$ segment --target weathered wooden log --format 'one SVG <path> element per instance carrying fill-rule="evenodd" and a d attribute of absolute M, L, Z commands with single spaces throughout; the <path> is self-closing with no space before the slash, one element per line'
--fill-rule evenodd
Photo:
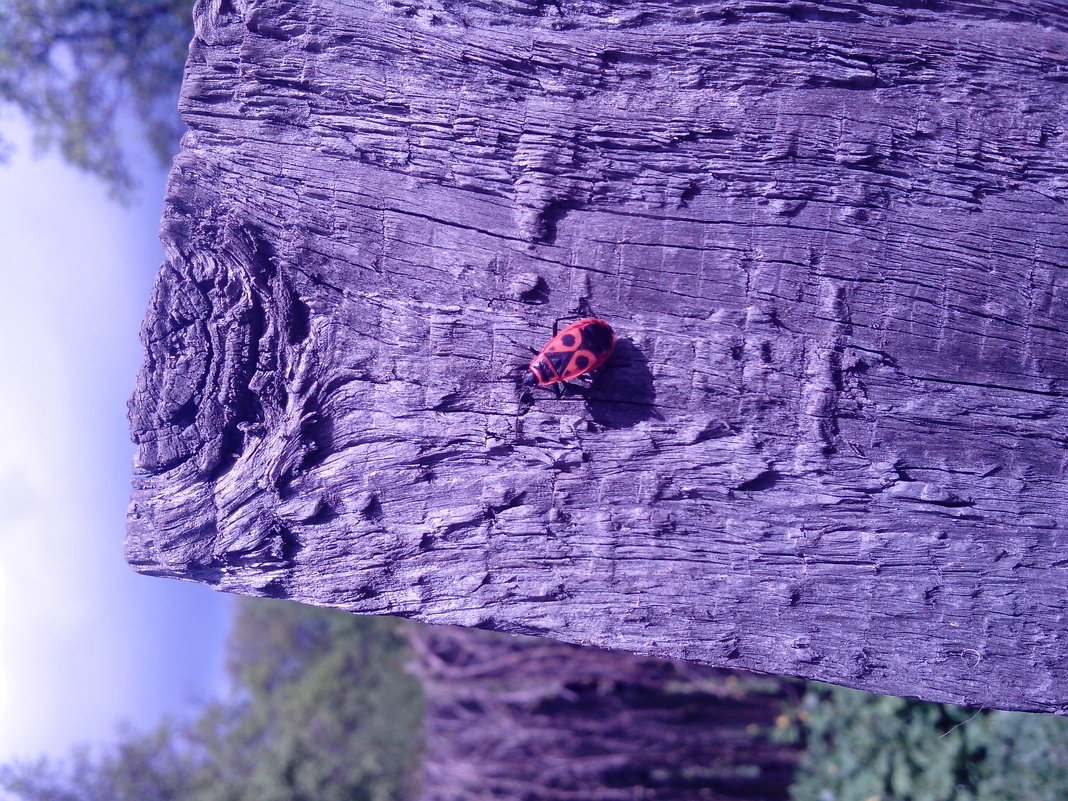
<path fill-rule="evenodd" d="M 669 800 L 775 801 L 786 798 L 801 747 L 772 741 L 777 720 L 792 697 L 785 681 L 680 662 L 571 646 L 540 638 L 522 638 L 469 629 L 422 627 L 410 629 L 419 657 L 415 667 L 423 682 L 427 700 L 426 749 L 422 801 L 477 801 L 481 799 L 586 799 L 602 801 Z"/>
<path fill-rule="evenodd" d="M 812 678 L 888 693 L 993 707 L 1068 712 L 1066 476 L 1068 344 L 1067 10 L 1063 3 L 998 0 L 787 2 L 636 0 L 632 2 L 367 0 L 201 0 L 182 97 L 188 132 L 170 178 L 162 231 L 166 253 L 143 332 L 147 355 L 130 408 L 137 456 L 126 556 L 137 571 L 356 611 L 556 637 L 570 642 Z M 586 399 L 519 392 L 519 374 L 558 316 L 580 313 L 586 304 L 614 325 L 621 344 Z"/>

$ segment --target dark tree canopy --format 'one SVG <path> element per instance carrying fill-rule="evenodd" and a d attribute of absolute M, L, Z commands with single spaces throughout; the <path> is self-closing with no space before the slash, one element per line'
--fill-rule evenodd
<path fill-rule="evenodd" d="M 572 646 L 541 638 L 510 637 L 491 632 L 445 627 L 413 627 L 412 638 L 420 657 L 417 663 L 427 697 L 427 753 L 422 801 L 474 801 L 571 798 L 604 801 L 778 801 L 786 799 L 801 746 L 773 740 L 775 724 L 801 684 L 681 662 Z"/>
<path fill-rule="evenodd" d="M 54 148 L 70 163 L 103 179 L 120 198 L 133 186 L 122 144 L 124 112 L 138 117 L 151 147 L 161 163 L 168 163 L 176 151 L 182 127 L 176 111 L 177 94 L 192 32 L 192 0 L 5 0 L 0 5 L 0 112 L 4 104 L 21 112 L 31 126 L 38 148 Z"/>

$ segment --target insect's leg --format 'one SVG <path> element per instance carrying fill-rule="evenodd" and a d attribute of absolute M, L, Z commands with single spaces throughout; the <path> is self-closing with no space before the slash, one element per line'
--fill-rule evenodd
<path fill-rule="evenodd" d="M 588 394 L 589 388 L 576 383 L 566 382 L 560 382 L 557 386 L 561 386 L 561 393 L 558 397 L 563 400 L 576 400 L 580 399 L 588 401 L 589 399 Z"/>
<path fill-rule="evenodd" d="M 514 441 L 518 444 L 520 437 L 520 426 L 523 409 L 523 400 L 521 396 L 518 404 L 514 420 Z"/>
<path fill-rule="evenodd" d="M 558 318 L 554 321 L 553 332 L 554 338 L 557 334 L 559 329 L 559 323 L 564 320 L 570 320 L 577 314 L 579 318 L 596 316 L 593 311 L 587 299 L 583 297 L 579 299 L 576 312 Z"/>
<path fill-rule="evenodd" d="M 520 425 L 522 417 L 527 407 L 533 403 L 532 393 L 528 390 L 524 390 L 519 393 L 514 423 L 515 441 L 518 443 L 520 439 Z"/>
<path fill-rule="evenodd" d="M 587 389 L 591 388 L 605 371 L 607 365 L 603 364 L 601 366 L 583 376 L 587 383 Z"/>

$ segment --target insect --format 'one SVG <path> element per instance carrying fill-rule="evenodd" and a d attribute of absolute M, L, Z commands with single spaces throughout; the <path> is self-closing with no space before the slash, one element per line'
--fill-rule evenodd
<path fill-rule="evenodd" d="M 601 319 L 590 317 L 573 322 L 554 335 L 530 363 L 522 382 L 524 386 L 552 386 L 558 397 L 562 395 L 560 387 L 564 383 L 588 374 L 605 364 L 615 348 L 616 338 L 610 325 Z"/>

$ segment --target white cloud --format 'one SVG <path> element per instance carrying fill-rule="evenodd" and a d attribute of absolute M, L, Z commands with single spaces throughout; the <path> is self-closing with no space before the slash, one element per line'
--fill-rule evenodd
<path fill-rule="evenodd" d="M 137 333 L 152 276 L 160 258 L 156 237 L 159 203 L 149 200 L 129 210 L 110 203 L 102 186 L 53 160 L 30 161 L 21 145 L 12 164 L 0 167 L 0 280 L 6 300 L 0 318 L 0 542 L 0 760 L 63 752 L 75 742 L 108 738 L 121 718 L 148 726 L 164 710 L 180 710 L 189 700 L 209 693 L 219 685 L 221 639 L 226 620 L 226 600 L 201 588 L 135 576 L 120 560 L 131 451 L 126 432 L 125 404 L 140 357 Z M 157 177 L 155 190 L 144 194 L 159 197 L 163 191 Z"/>

